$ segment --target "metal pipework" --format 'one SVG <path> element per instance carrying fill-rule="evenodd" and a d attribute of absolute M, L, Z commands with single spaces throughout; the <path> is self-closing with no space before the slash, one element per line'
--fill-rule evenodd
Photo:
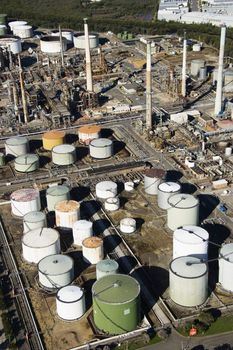
<path fill-rule="evenodd" d="M 84 25 L 85 43 L 85 48 L 86 66 L 86 85 L 87 91 L 92 92 L 93 92 L 93 88 L 92 73 L 91 61 L 90 46 L 89 34 L 88 29 L 87 18 L 84 18 Z"/>
<path fill-rule="evenodd" d="M 27 103 L 26 99 L 24 83 L 23 76 L 23 72 L 22 68 L 20 55 L 18 55 L 19 69 L 19 77 L 20 81 L 21 95 L 23 108 L 24 120 L 25 123 L 28 123 L 28 114 Z"/>
<path fill-rule="evenodd" d="M 219 54 L 218 72 L 217 83 L 216 93 L 215 106 L 215 114 L 217 117 L 222 110 L 222 98 L 223 78 L 223 69 L 224 51 L 225 45 L 226 31 L 226 27 L 225 25 L 221 27 L 220 47 Z"/>
<path fill-rule="evenodd" d="M 147 129 L 151 129 L 152 127 L 152 91 L 151 87 L 152 83 L 151 72 L 151 42 L 149 41 L 147 41 L 147 56 L 146 75 L 146 125 Z"/>
<path fill-rule="evenodd" d="M 183 56 L 182 73 L 182 87 L 181 92 L 183 97 L 187 96 L 186 95 L 186 70 L 187 54 L 187 41 L 184 35 L 183 48 Z"/>

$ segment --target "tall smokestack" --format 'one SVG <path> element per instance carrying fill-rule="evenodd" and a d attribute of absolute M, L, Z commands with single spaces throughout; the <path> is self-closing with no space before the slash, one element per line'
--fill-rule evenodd
<path fill-rule="evenodd" d="M 22 68 L 20 55 L 18 55 L 19 69 L 20 86 L 21 90 L 21 95 L 23 108 L 24 120 L 25 123 L 28 123 L 28 114 L 27 103 L 26 99 L 24 83 L 23 76 L 23 72 Z"/>
<path fill-rule="evenodd" d="M 186 69 L 187 53 L 187 41 L 185 36 L 184 34 L 183 49 L 183 56 L 182 73 L 182 87 L 181 92 L 183 97 L 187 96 L 186 95 Z"/>
<path fill-rule="evenodd" d="M 61 53 L 61 64 L 63 68 L 64 65 L 64 56 L 63 47 L 63 43 L 62 32 L 60 24 L 59 27 L 59 33 L 60 41 L 60 45 L 61 49 L 60 47 Z"/>
<path fill-rule="evenodd" d="M 152 80 L 151 75 L 151 42 L 149 41 L 147 41 L 147 56 L 146 75 L 146 123 L 147 129 L 151 129 L 152 127 L 152 94 L 151 85 Z"/>
<path fill-rule="evenodd" d="M 224 53 L 225 43 L 226 31 L 226 27 L 224 24 L 221 28 L 220 46 L 219 55 L 218 71 L 217 84 L 216 92 L 215 109 L 215 114 L 217 117 L 222 110 L 222 98 L 223 78 L 223 67 Z"/>
<path fill-rule="evenodd" d="M 86 65 L 86 79 L 87 91 L 92 92 L 93 92 L 92 72 L 91 61 L 90 49 L 90 45 L 88 29 L 87 18 L 84 18 L 84 25 L 85 43 L 85 47 Z"/>

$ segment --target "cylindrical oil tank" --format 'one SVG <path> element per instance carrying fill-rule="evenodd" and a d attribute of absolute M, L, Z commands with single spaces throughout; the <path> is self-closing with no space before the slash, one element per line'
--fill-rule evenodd
<path fill-rule="evenodd" d="M 46 150 L 51 150 L 56 146 L 64 144 L 65 137 L 65 133 L 62 131 L 51 131 L 44 133 L 42 139 L 43 144 L 43 148 Z"/>
<path fill-rule="evenodd" d="M 179 257 L 171 261 L 169 268 L 169 276 L 170 294 L 170 298 L 176 303 L 183 306 L 188 307 L 195 307 L 203 304 L 206 300 L 208 296 L 208 268 L 206 263 L 195 257 L 187 256 L 182 256 L 184 257 Z"/>
<path fill-rule="evenodd" d="M 233 83 L 233 70 L 231 69 L 226 69 L 224 73 L 224 84 L 227 85 Z"/>
<path fill-rule="evenodd" d="M 89 145 L 90 141 L 91 141 L 100 137 L 101 128 L 97 125 L 88 125 L 81 127 L 78 129 L 78 133 L 79 141 L 81 144 Z"/>
<path fill-rule="evenodd" d="M 51 289 L 58 289 L 68 285 L 73 281 L 74 277 L 74 262 L 72 258 L 66 255 L 58 254 L 53 254 L 55 255 L 50 255 L 46 257 L 39 261 L 38 266 L 39 281 L 40 285 L 46 288 Z"/>
<path fill-rule="evenodd" d="M 103 240 L 101 238 L 93 236 L 94 237 L 89 237 L 83 240 L 82 245 L 82 252 L 84 260 L 91 264 L 96 264 L 101 260 L 103 260 L 104 256 Z"/>
<path fill-rule="evenodd" d="M 158 186 L 161 182 L 165 175 L 165 171 L 162 169 L 150 168 L 152 169 L 149 169 L 145 170 L 144 175 L 144 189 L 147 194 L 152 195 L 157 195 L 158 193 Z"/>
<path fill-rule="evenodd" d="M 222 246 L 219 253 L 219 283 L 221 284 L 222 288 L 230 292 L 233 292 L 233 243 L 229 243 Z"/>
<path fill-rule="evenodd" d="M 12 137 L 6 140 L 5 143 L 5 151 L 6 155 L 11 155 L 17 157 L 21 155 L 25 155 L 27 154 L 29 150 L 29 145 L 28 140 L 26 137 L 20 136 L 22 137 Z"/>
<path fill-rule="evenodd" d="M 82 246 L 82 241 L 87 238 L 93 236 L 93 224 L 91 221 L 85 220 L 79 220 L 75 222 L 73 226 L 73 241 L 74 245 Z"/>
<path fill-rule="evenodd" d="M 5 154 L 2 152 L 0 152 L 0 166 L 4 166 L 5 164 Z"/>
<path fill-rule="evenodd" d="M 136 220 L 132 218 L 122 218 L 124 219 L 120 220 L 120 231 L 123 233 L 132 233 L 136 231 Z"/>
<path fill-rule="evenodd" d="M 205 80 L 207 77 L 207 68 L 205 65 L 204 67 L 200 67 L 199 74 L 199 80 Z"/>
<path fill-rule="evenodd" d="M 55 205 L 55 209 L 56 225 L 59 227 L 68 228 L 72 229 L 73 228 L 73 224 L 79 219 L 80 215 L 80 205 L 77 201 L 71 200 L 67 200 L 69 201 L 63 201 L 59 202 Z"/>
<path fill-rule="evenodd" d="M 110 274 L 112 275 L 105 276 L 96 281 L 92 287 L 93 311 L 94 323 L 98 329 L 109 334 L 120 334 L 132 331 L 136 329 L 140 321 L 140 285 L 133 277 L 121 274 Z"/>
<path fill-rule="evenodd" d="M 46 191 L 46 195 L 47 205 L 48 211 L 54 211 L 55 209 L 55 205 L 59 202 L 64 201 L 68 201 L 70 198 L 70 191 L 68 187 L 64 185 L 56 185 L 58 186 L 53 186 L 48 188 Z"/>
<path fill-rule="evenodd" d="M 201 59 L 194 59 L 196 60 L 192 60 L 191 63 L 191 75 L 194 76 L 198 76 L 200 69 L 200 68 L 205 66 L 205 61 Z"/>
<path fill-rule="evenodd" d="M 74 44 L 75 48 L 76 48 L 80 49 L 85 50 L 85 36 L 81 34 L 75 34 L 74 37 Z M 99 38 L 98 34 L 89 34 L 89 38 L 90 48 L 91 49 L 97 48 L 99 45 Z"/>
<path fill-rule="evenodd" d="M 180 193 L 181 191 L 181 186 L 179 183 L 171 182 L 165 182 L 158 185 L 158 205 L 160 208 L 165 210 L 169 208 L 170 206 L 168 203 L 168 199 L 174 194 Z"/>
<path fill-rule="evenodd" d="M 120 207 L 120 199 L 117 197 L 109 197 L 111 198 L 107 198 L 104 203 L 104 206 L 107 211 L 115 211 L 119 209 Z"/>
<path fill-rule="evenodd" d="M 22 47 L 21 40 L 19 37 L 11 35 L 4 35 L 0 36 L 0 47 L 3 48 L 10 50 L 12 54 L 18 54 L 22 51 Z"/>
<path fill-rule="evenodd" d="M 73 145 L 67 144 L 62 144 L 64 145 L 60 145 L 53 147 L 52 152 L 52 162 L 57 165 L 65 166 L 70 165 L 75 163 L 76 159 L 76 149 Z"/>
<path fill-rule="evenodd" d="M 124 183 L 124 190 L 128 192 L 129 192 L 134 190 L 134 182 L 132 181 L 128 181 Z"/>
<path fill-rule="evenodd" d="M 22 39 L 31 38 L 33 35 L 33 31 L 32 26 L 28 25 L 21 25 L 19 26 L 14 26 L 13 29 L 13 34 L 21 38 Z"/>
<path fill-rule="evenodd" d="M 167 226 L 172 230 L 174 230 L 181 226 L 190 225 L 198 226 L 199 220 L 199 200 L 192 195 L 188 194 L 173 194 L 168 200 L 168 204 L 171 206 L 167 210 Z"/>
<path fill-rule="evenodd" d="M 57 55 L 61 53 L 61 46 L 60 37 L 58 36 L 51 36 L 47 35 L 49 36 L 45 36 L 40 39 L 40 48 L 43 53 L 51 55 Z M 65 38 L 63 36 L 62 41 L 62 46 L 63 52 L 67 50 L 67 42 Z"/>
<path fill-rule="evenodd" d="M 26 173 L 35 171 L 39 169 L 39 156 L 35 154 L 25 154 L 27 155 L 22 155 L 15 158 L 14 163 L 15 169 L 16 171 Z"/>
<path fill-rule="evenodd" d="M 41 208 L 40 193 L 38 190 L 31 188 L 27 188 L 23 189 L 20 189 L 13 192 L 10 197 L 12 214 L 18 217 L 22 217 L 28 213 L 34 211 L 40 211 Z"/>
<path fill-rule="evenodd" d="M 39 229 L 32 230 L 28 232 L 23 236 L 22 241 L 22 249 L 23 257 L 27 262 L 36 264 L 42 259 L 50 255 L 56 254 L 60 254 L 60 239 L 58 231 L 54 229 L 50 228 L 37 228 Z"/>
<path fill-rule="evenodd" d="M 225 150 L 225 156 L 228 157 L 232 155 L 232 147 L 228 146 L 230 147 L 226 147 Z"/>
<path fill-rule="evenodd" d="M 62 30 L 62 37 L 66 39 L 67 40 L 67 44 L 73 44 L 73 31 L 67 30 Z M 57 36 L 58 37 L 60 36 L 60 32 L 55 30 L 51 32 L 52 37 L 53 36 Z"/>
<path fill-rule="evenodd" d="M 207 231 L 199 226 L 194 226 L 191 225 L 187 226 L 180 227 L 174 231 L 173 238 L 173 259 L 182 256 L 191 256 L 196 257 L 200 259 L 207 260 L 208 258 L 208 247 L 209 235 Z"/>
<path fill-rule="evenodd" d="M 101 277 L 102 277 L 106 276 L 110 274 L 116 274 L 118 273 L 119 265 L 115 260 L 109 259 L 99 261 L 96 265 L 96 277 L 98 281 Z"/>
<path fill-rule="evenodd" d="M 103 199 L 105 199 L 117 196 L 117 185 L 115 182 L 111 181 L 102 181 L 96 184 L 96 197 Z"/>
<path fill-rule="evenodd" d="M 15 27 L 27 25 L 27 22 L 25 21 L 10 21 L 12 22 L 8 22 L 8 26 L 9 26 L 11 31 L 13 31 Z"/>
<path fill-rule="evenodd" d="M 84 315 L 86 310 L 85 301 L 85 295 L 83 290 L 79 287 L 75 285 L 71 285 L 62 288 L 57 292 L 56 301 L 57 314 L 61 319 L 69 321 L 75 320 L 80 318 Z"/>
<path fill-rule="evenodd" d="M 6 25 L 7 23 L 7 14 L 0 14 L 0 24 L 2 25 Z"/>
<path fill-rule="evenodd" d="M 28 233 L 27 232 L 38 228 L 42 228 L 47 226 L 46 214 L 44 212 L 38 211 L 34 211 L 30 212 L 25 215 L 24 214 L 23 221 L 24 233 Z"/>
<path fill-rule="evenodd" d="M 195 52 L 200 52 L 201 50 L 201 45 L 197 43 L 192 46 L 192 50 Z"/>
<path fill-rule="evenodd" d="M 105 138 L 99 138 L 91 141 L 90 140 L 89 148 L 90 152 L 90 156 L 96 159 L 106 159 L 111 157 L 112 155 L 113 157 L 113 144 L 112 140 Z"/>
<path fill-rule="evenodd" d="M 0 24 L 0 36 L 4 36 L 6 34 L 7 30 L 7 29 L 6 25 L 2 24 Z"/>

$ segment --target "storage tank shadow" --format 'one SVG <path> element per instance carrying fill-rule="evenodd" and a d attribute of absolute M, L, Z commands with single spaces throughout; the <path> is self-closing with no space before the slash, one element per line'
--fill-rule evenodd
<path fill-rule="evenodd" d="M 101 205 L 99 201 L 94 200 L 91 200 L 87 201 L 81 202 L 81 206 L 80 210 L 82 214 L 82 217 L 87 219 L 92 217 L 95 214 L 101 209 Z"/>
<path fill-rule="evenodd" d="M 22 61 L 22 66 L 26 68 L 27 68 L 33 65 L 37 62 L 37 58 L 33 56 L 25 56 L 24 58 L 23 56 L 21 63 Z"/>
<path fill-rule="evenodd" d="M 101 129 L 101 133 L 100 137 L 103 138 L 108 138 L 112 136 L 113 134 L 113 130 L 108 128 L 103 128 Z"/>
<path fill-rule="evenodd" d="M 73 242 L 73 238 L 72 229 L 65 228 L 59 227 L 56 228 L 60 235 L 61 243 L 61 250 L 64 252 L 69 248 L 72 246 Z"/>
<path fill-rule="evenodd" d="M 80 186 L 72 188 L 70 192 L 71 198 L 72 198 L 77 201 L 79 202 L 86 198 L 90 193 L 90 189 L 87 187 L 83 186 Z"/>
<path fill-rule="evenodd" d="M 199 199 L 200 206 L 199 213 L 199 221 L 201 222 L 207 218 L 209 217 L 209 216 L 219 204 L 219 199 L 216 197 L 212 195 L 206 194 L 200 194 L 196 197 Z"/>
<path fill-rule="evenodd" d="M 71 133 L 67 134 L 66 133 L 65 139 L 67 144 L 71 144 L 77 142 L 78 140 L 78 135 L 74 134 L 69 134 Z"/>
<path fill-rule="evenodd" d="M 111 253 L 122 243 L 122 239 L 117 235 L 112 234 L 114 235 L 109 235 L 104 237 L 103 239 L 104 243 L 104 246 L 106 254 L 110 254 Z"/>
<path fill-rule="evenodd" d="M 89 152 L 87 147 L 82 146 L 77 148 L 76 149 L 76 157 L 77 161 L 81 161 L 83 159 L 87 156 Z"/>
<path fill-rule="evenodd" d="M 44 167 L 51 162 L 51 161 L 50 157 L 42 155 L 40 155 L 40 160 L 39 158 L 40 163 L 40 167 Z"/>
<path fill-rule="evenodd" d="M 33 152 L 38 149 L 42 147 L 42 140 L 38 139 L 32 139 L 34 140 L 29 140 L 29 148 L 31 152 Z"/>
<path fill-rule="evenodd" d="M 110 227 L 110 222 L 106 219 L 98 219 L 93 222 L 93 232 L 95 232 L 95 235 L 99 235 L 103 233 L 104 231 Z"/>
<path fill-rule="evenodd" d="M 124 142 L 116 140 L 114 140 L 113 143 L 113 154 L 116 154 L 120 152 L 125 149 L 126 144 Z"/>
<path fill-rule="evenodd" d="M 82 287 L 85 291 L 86 310 L 89 310 L 91 308 L 92 304 L 92 295 L 91 290 L 92 292 L 92 287 L 94 283 L 97 280 L 93 279 L 88 279 L 90 280 L 85 281 L 83 285 L 82 286 Z"/>
<path fill-rule="evenodd" d="M 190 183 L 180 183 L 181 189 L 181 193 L 193 194 L 195 193 L 197 189 L 196 186 Z"/>
<path fill-rule="evenodd" d="M 90 263 L 89 263 L 83 259 L 82 251 L 80 250 L 81 251 L 74 250 L 76 251 L 69 252 L 66 254 L 74 260 L 74 279 L 76 278 L 84 271 L 90 266 Z"/>
<path fill-rule="evenodd" d="M 165 269 L 161 267 L 157 266 L 145 266 L 144 265 L 143 270 L 148 277 L 153 281 L 152 287 L 153 293 L 157 299 L 166 291 L 169 285 L 169 272 Z"/>
<path fill-rule="evenodd" d="M 141 218 L 134 218 L 136 221 L 136 230 L 137 230 L 141 229 L 142 226 L 145 222 L 145 220 Z"/>
<path fill-rule="evenodd" d="M 120 271 L 121 271 L 126 274 L 130 274 L 137 265 L 138 264 L 136 259 L 132 256 L 126 256 L 128 255 L 120 257 L 116 260 L 119 265 Z"/>
<path fill-rule="evenodd" d="M 172 170 L 167 170 L 165 180 L 165 182 L 171 182 L 169 181 L 174 182 L 179 181 L 183 176 L 183 175 L 180 171 Z"/>

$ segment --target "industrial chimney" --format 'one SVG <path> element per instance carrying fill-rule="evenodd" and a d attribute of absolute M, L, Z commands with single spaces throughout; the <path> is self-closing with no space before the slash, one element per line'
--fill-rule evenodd
<path fill-rule="evenodd" d="M 88 29 L 87 18 L 84 18 L 84 25 L 85 43 L 85 48 L 86 66 L 86 83 L 87 87 L 86 87 L 88 92 L 93 92 L 92 72 L 91 63 L 90 46 Z"/>
<path fill-rule="evenodd" d="M 183 48 L 183 57 L 182 74 L 182 88 L 181 92 L 183 97 L 187 96 L 186 95 L 186 69 L 187 53 L 187 41 L 185 36 L 184 35 Z"/>
<path fill-rule="evenodd" d="M 218 73 L 217 82 L 216 94 L 215 107 L 215 114 L 217 117 L 222 110 L 222 98 L 223 78 L 223 67 L 224 53 L 225 43 L 226 31 L 226 27 L 224 24 L 221 28 L 220 46 L 219 55 Z"/>
<path fill-rule="evenodd" d="M 152 127 L 152 91 L 151 87 L 152 83 L 151 72 L 151 42 L 149 41 L 147 41 L 147 56 L 146 75 L 146 125 L 147 129 L 151 129 Z"/>

